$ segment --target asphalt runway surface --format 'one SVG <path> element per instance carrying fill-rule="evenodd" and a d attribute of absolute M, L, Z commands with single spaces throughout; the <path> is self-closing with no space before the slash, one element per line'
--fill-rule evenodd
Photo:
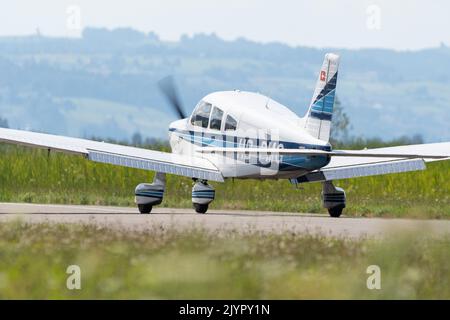
<path fill-rule="evenodd" d="M 237 211 L 233 210 L 211 210 L 206 214 L 196 214 L 193 209 L 176 209 L 155 207 L 151 214 L 139 214 L 137 208 L 96 206 L 54 205 L 38 204 L 0 203 L 0 222 L 20 219 L 32 223 L 78 223 L 126 229 L 132 231 L 142 231 L 158 229 L 185 229 L 196 228 L 203 229 L 213 232 L 219 232 L 232 230 L 240 232 L 258 232 L 281 233 L 288 232 L 352 238 L 392 235 L 397 235 L 401 232 L 410 232 L 435 236 L 450 235 L 450 220 L 422 220 L 402 219 L 354 218 L 348 217 L 334 218 L 321 214 L 304 214 L 280 212 Z"/>

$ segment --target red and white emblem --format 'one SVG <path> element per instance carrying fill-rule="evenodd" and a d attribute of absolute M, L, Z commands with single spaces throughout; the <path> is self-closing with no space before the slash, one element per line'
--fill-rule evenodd
<path fill-rule="evenodd" d="M 326 79 L 326 72 L 322 70 L 320 74 L 320 81 L 325 81 Z"/>

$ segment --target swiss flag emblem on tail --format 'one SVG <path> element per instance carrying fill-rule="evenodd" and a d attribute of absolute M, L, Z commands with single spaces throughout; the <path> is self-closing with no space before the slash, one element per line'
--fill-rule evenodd
<path fill-rule="evenodd" d="M 320 81 L 325 81 L 326 79 L 326 72 L 322 70 L 320 74 Z"/>

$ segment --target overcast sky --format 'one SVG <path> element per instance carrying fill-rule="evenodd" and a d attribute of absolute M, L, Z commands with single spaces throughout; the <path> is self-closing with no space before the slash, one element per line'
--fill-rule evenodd
<path fill-rule="evenodd" d="M 80 36 L 79 27 L 91 26 L 112 28 L 119 27 L 131 27 L 145 32 L 154 31 L 164 40 L 177 40 L 182 34 L 207 33 L 215 33 L 225 39 L 231 40 L 241 36 L 253 40 L 266 42 L 275 41 L 296 45 L 302 45 L 318 47 L 345 47 L 349 48 L 376 47 L 403 49 L 416 49 L 439 46 L 442 42 L 450 46 L 450 1 L 444 0 L 372 0 L 313 0 L 309 1 L 287 0 L 130 0 L 123 1 L 103 0 L 15 0 L 3 2 L 0 14 L 0 35 L 23 35 L 36 33 L 37 28 L 43 35 L 58 36 Z M 80 19 L 77 18 L 78 7 L 80 12 Z"/>

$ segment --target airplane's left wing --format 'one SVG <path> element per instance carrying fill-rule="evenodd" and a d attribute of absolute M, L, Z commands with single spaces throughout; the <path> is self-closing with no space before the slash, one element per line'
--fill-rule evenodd
<path fill-rule="evenodd" d="M 401 146 L 371 149 L 358 151 L 348 150 L 339 150 L 335 152 L 348 155 L 346 156 L 332 156 L 329 164 L 321 169 L 309 173 L 293 180 L 300 183 L 305 182 L 327 181 L 359 177 L 397 173 L 422 170 L 426 169 L 425 162 L 444 160 L 450 159 L 450 142 L 444 142 L 442 143 L 437 143 Z"/>
<path fill-rule="evenodd" d="M 173 174 L 201 179 L 217 181 L 224 181 L 222 174 L 210 161 L 199 157 L 182 155 L 145 149 L 95 141 L 33 132 L 18 130 L 0 128 L 0 141 L 9 143 L 16 144 L 81 155 L 92 161 L 147 170 Z"/>

